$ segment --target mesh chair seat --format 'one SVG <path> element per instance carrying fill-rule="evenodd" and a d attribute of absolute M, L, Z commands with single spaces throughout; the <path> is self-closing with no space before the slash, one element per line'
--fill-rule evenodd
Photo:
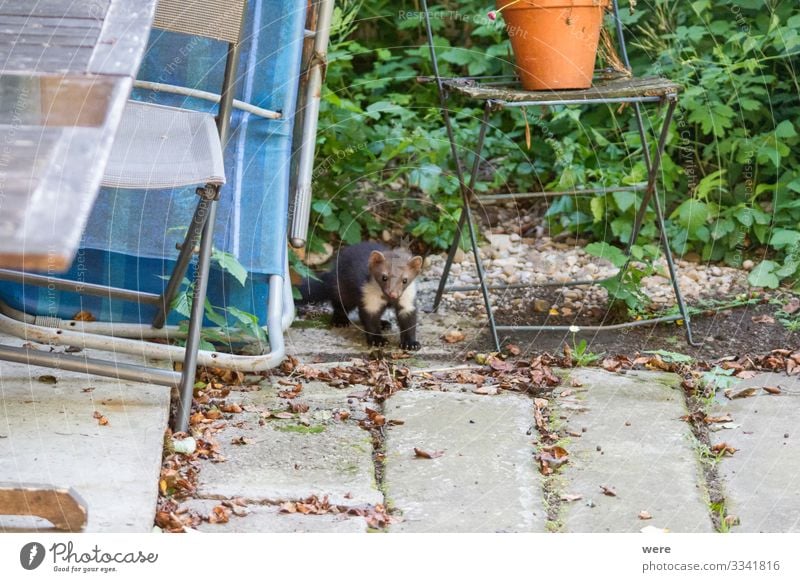
<path fill-rule="evenodd" d="M 178 187 L 211 183 L 221 185 L 225 183 L 223 155 L 214 117 L 206 113 L 129 100 L 123 115 L 103 180 L 103 185 L 108 187 L 153 189 Z"/>

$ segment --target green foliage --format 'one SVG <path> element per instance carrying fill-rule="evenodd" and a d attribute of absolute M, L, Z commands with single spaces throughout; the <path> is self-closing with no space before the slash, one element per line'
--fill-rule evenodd
<path fill-rule="evenodd" d="M 266 333 L 260 325 L 257 316 L 243 311 L 233 306 L 225 308 L 213 306 L 206 298 L 204 307 L 205 317 L 215 325 L 216 329 L 203 328 L 200 348 L 206 350 L 215 350 L 213 343 L 222 344 L 230 344 L 232 334 L 263 343 L 267 341 Z M 222 271 L 231 275 L 243 286 L 246 282 L 248 274 L 244 266 L 232 255 L 214 248 L 212 250 L 211 261 L 219 266 Z M 171 308 L 186 318 L 190 318 L 194 294 L 194 282 L 184 277 L 181 289 L 172 301 Z M 229 324 L 229 315 L 234 325 Z"/>
<path fill-rule="evenodd" d="M 800 6 L 795 2 L 772 0 L 656 0 L 622 11 L 633 69 L 638 75 L 655 74 L 671 78 L 683 86 L 660 175 L 660 198 L 667 203 L 667 232 L 677 254 L 695 251 L 705 260 L 739 266 L 748 256 L 760 263 L 751 275 L 751 284 L 774 288 L 783 280 L 796 281 L 800 264 L 800 99 Z M 436 248 L 445 248 L 453 235 L 458 215 L 458 186 L 434 86 L 416 79 L 432 73 L 417 1 L 347 0 L 338 3 L 321 114 L 314 194 L 312 240 L 335 237 L 349 243 L 379 235 L 384 224 L 397 225 Z M 629 107 L 551 108 L 544 110 L 508 110 L 493 114 L 475 187 L 477 193 L 564 189 L 586 186 L 631 186 L 629 191 L 555 199 L 545 215 L 554 234 L 565 230 L 608 243 L 628 244 L 646 175 L 641 153 L 642 144 Z M 431 7 L 442 75 L 499 75 L 512 73 L 509 45 L 501 20 L 492 23 L 485 16 L 493 2 L 442 0 Z M 470 103 L 453 99 L 452 117 L 465 168 L 469 168 L 481 112 Z M 639 242 L 642 248 L 658 241 L 654 211 L 647 209 Z M 616 290 L 628 306 L 637 302 L 633 287 L 640 274 L 631 269 L 626 286 Z M 646 107 L 646 126 L 658 127 L 664 112 Z M 529 150 L 525 144 L 526 117 L 533 139 Z M 650 260 L 655 254 L 648 251 L 638 260 Z"/>

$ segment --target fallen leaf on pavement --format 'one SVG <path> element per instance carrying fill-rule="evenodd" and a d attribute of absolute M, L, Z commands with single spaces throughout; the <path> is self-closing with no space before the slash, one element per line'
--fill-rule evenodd
<path fill-rule="evenodd" d="M 477 387 L 471 391 L 474 393 L 481 395 L 497 395 L 499 392 L 499 387 L 492 385 L 485 386 Z"/>
<path fill-rule="evenodd" d="M 648 520 L 652 519 L 652 517 L 650 513 L 646 511 L 642 510 L 638 515 L 639 520 Z"/>
<path fill-rule="evenodd" d="M 763 390 L 772 395 L 777 395 L 782 393 L 781 387 L 765 386 L 764 385 Z"/>
<path fill-rule="evenodd" d="M 611 487 L 610 486 L 600 485 L 601 490 L 604 495 L 612 497 L 616 497 L 617 495 L 616 491 Z"/>
<path fill-rule="evenodd" d="M 564 502 L 572 502 L 577 501 L 582 499 L 582 495 L 578 494 L 563 494 L 560 496 L 560 500 Z"/>
<path fill-rule="evenodd" d="M 432 459 L 440 457 L 444 454 L 444 451 L 427 452 L 421 449 L 414 447 L 415 457 L 426 459 Z"/>
<path fill-rule="evenodd" d="M 736 392 L 733 392 L 729 395 L 726 390 L 726 395 L 730 400 L 736 399 L 752 397 L 758 393 L 759 389 L 753 387 L 749 387 Z"/>
<path fill-rule="evenodd" d="M 465 339 L 465 334 L 458 330 L 451 330 L 446 332 L 443 337 L 444 341 L 451 344 L 460 342 Z"/>
<path fill-rule="evenodd" d="M 712 446 L 710 450 L 717 455 L 733 455 L 738 449 L 731 446 L 724 442 Z"/>
<path fill-rule="evenodd" d="M 94 411 L 93 415 L 94 416 L 92 417 L 98 421 L 98 425 L 103 426 L 108 425 L 109 422 L 107 418 L 98 411 Z"/>

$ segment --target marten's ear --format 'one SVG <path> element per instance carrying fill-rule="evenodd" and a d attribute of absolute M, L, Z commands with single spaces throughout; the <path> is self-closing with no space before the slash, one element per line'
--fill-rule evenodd
<path fill-rule="evenodd" d="M 408 263 L 408 267 L 418 275 L 422 269 L 423 260 L 421 256 L 414 256 Z"/>
<path fill-rule="evenodd" d="M 379 251 L 373 250 L 370 255 L 368 263 L 369 267 L 372 268 L 376 266 L 385 262 L 385 256 Z"/>

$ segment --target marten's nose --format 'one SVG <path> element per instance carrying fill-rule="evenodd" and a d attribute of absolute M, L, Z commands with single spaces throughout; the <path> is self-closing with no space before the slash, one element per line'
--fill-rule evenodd
<path fill-rule="evenodd" d="M 398 298 L 398 293 L 393 291 L 391 292 L 389 292 L 389 298 L 393 300 L 399 299 Z"/>

